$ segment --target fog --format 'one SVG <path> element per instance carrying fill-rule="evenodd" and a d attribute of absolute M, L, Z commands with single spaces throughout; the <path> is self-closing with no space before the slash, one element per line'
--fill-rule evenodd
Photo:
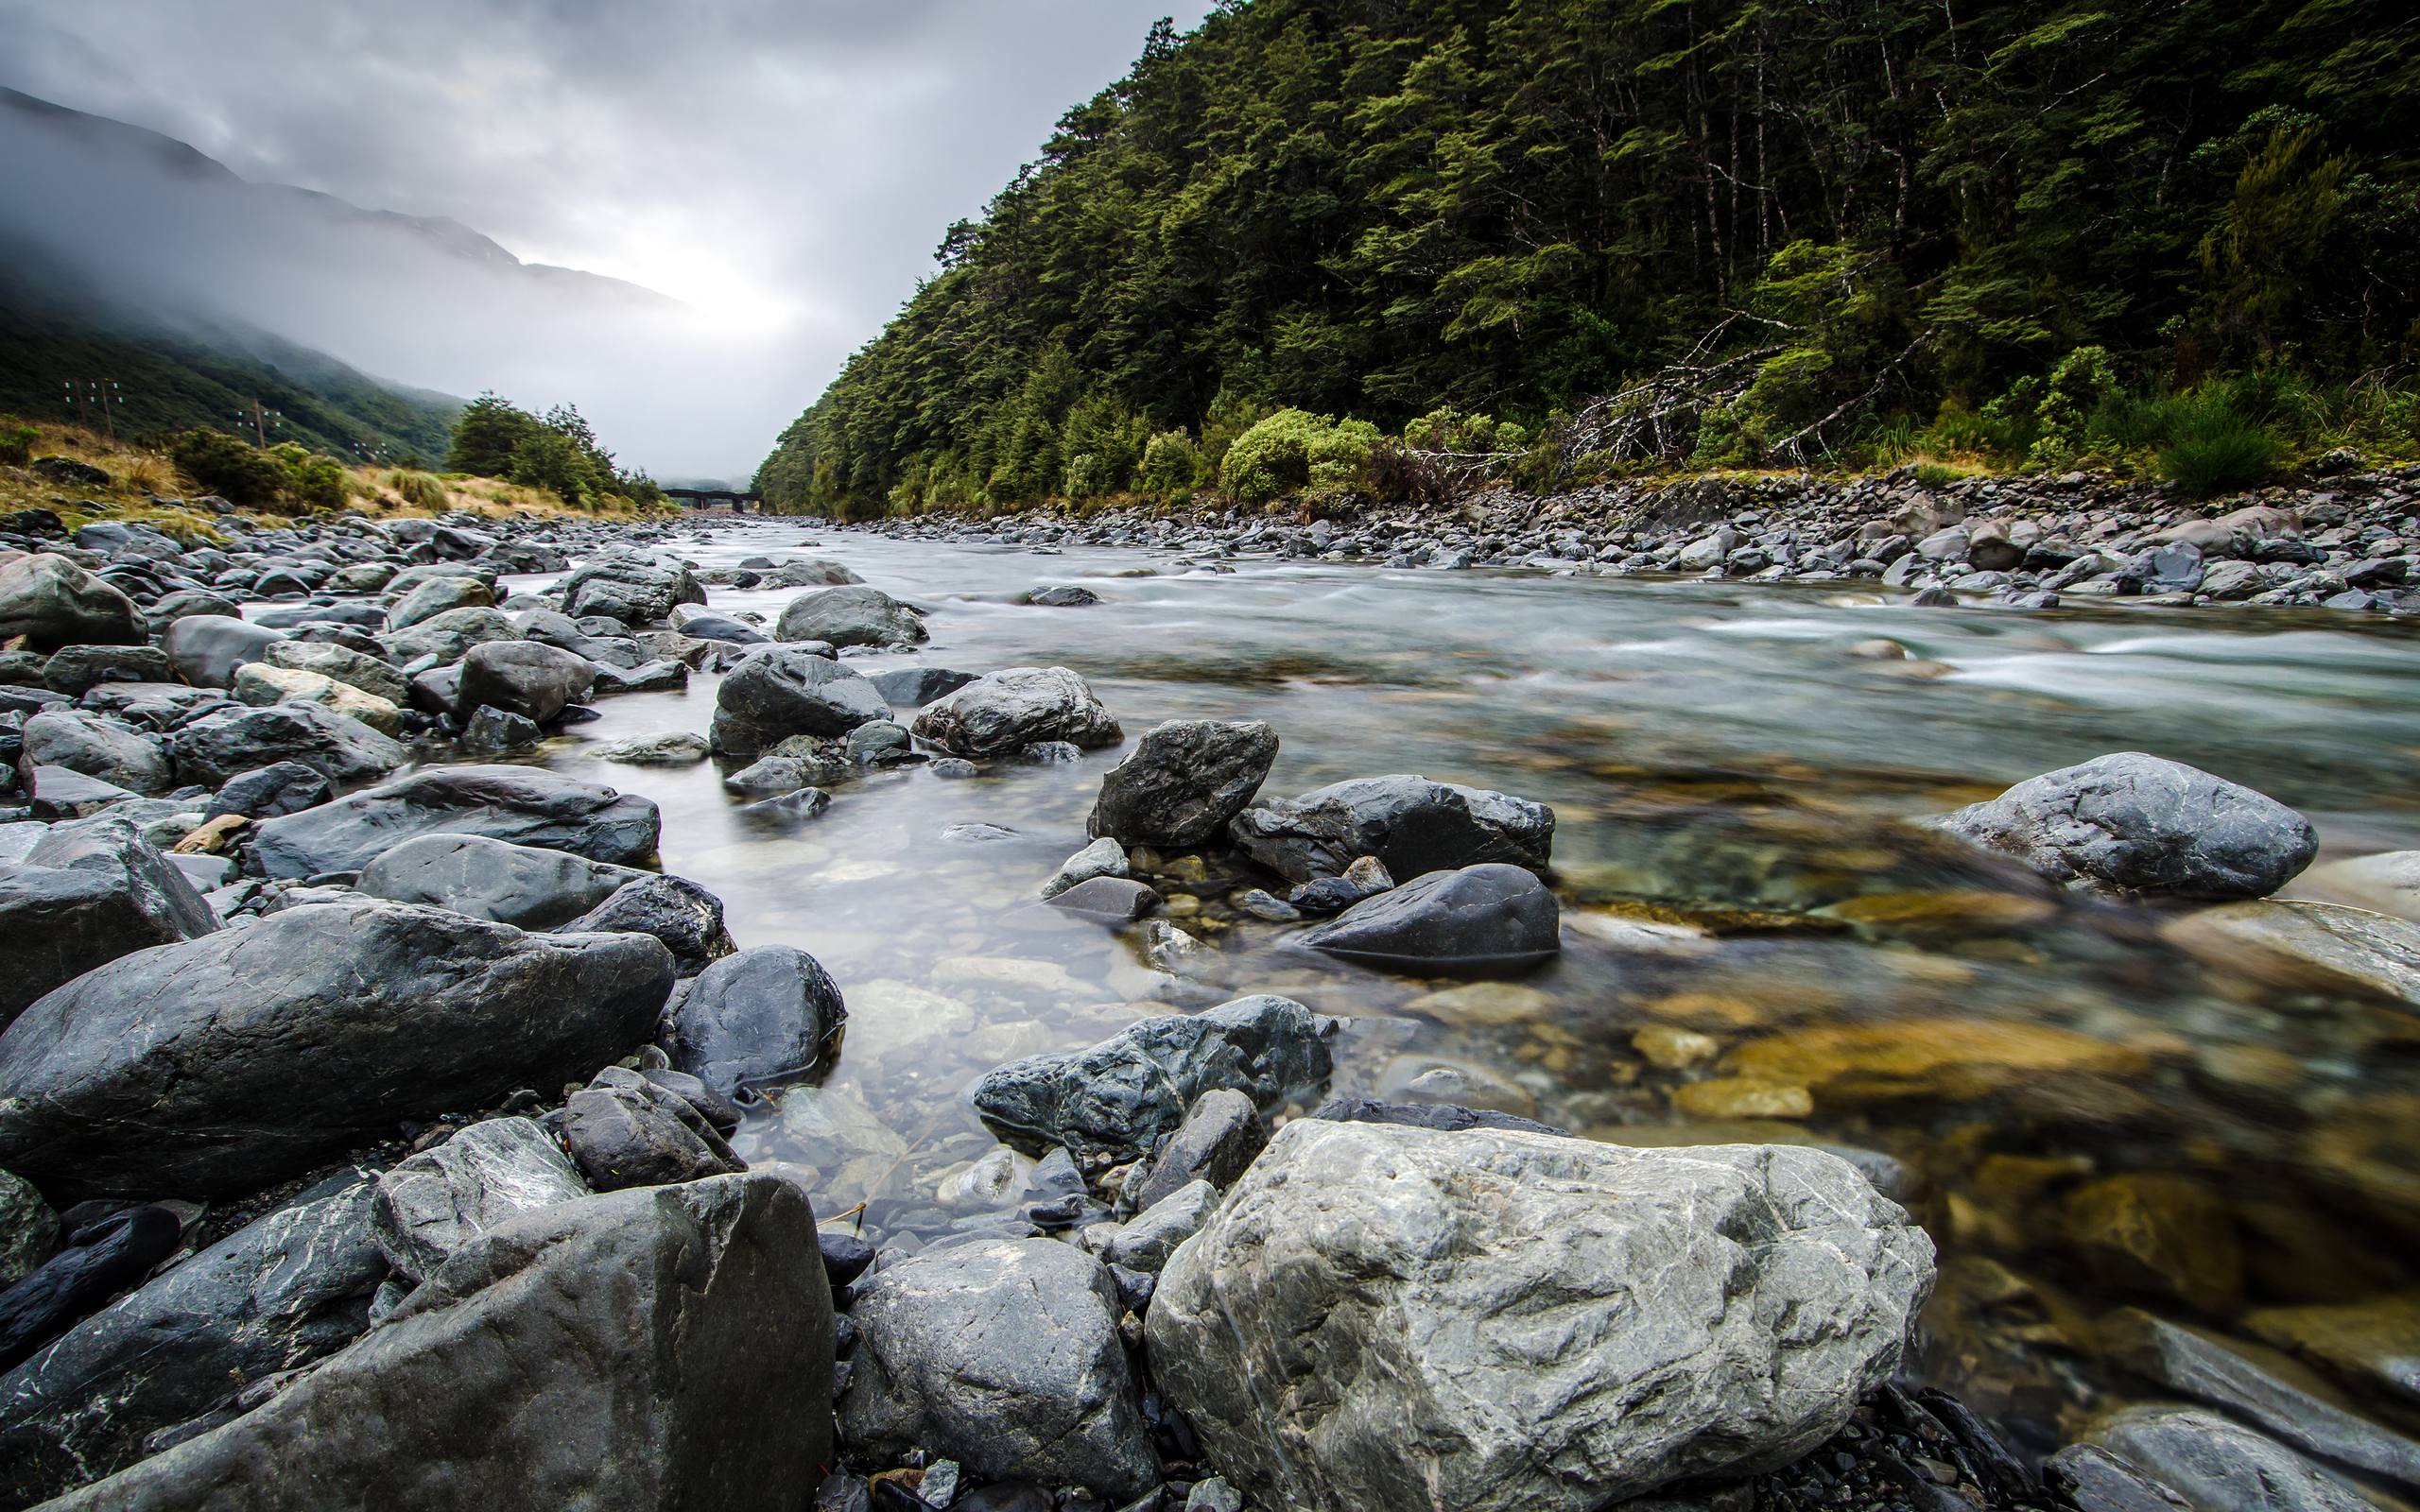
<path fill-rule="evenodd" d="M 0 5 L 0 84 L 146 131 L 0 107 L 0 236 L 28 245 L 122 311 L 255 326 L 397 383 L 466 396 L 490 387 L 531 408 L 574 402 L 624 460 L 664 476 L 746 477 L 785 426 L 933 268 L 929 254 L 950 219 L 972 215 L 1039 146 L 1058 115 L 1125 72 L 1160 8 L 1102 1 L 862 4 L 729 0 L 668 9 L 629 0 L 579 5 L 441 0 L 411 8 L 297 0 L 235 5 L 153 0 L 90 0 L 75 9 Z M 147 129 L 193 146 L 207 159 L 178 153 Z"/>

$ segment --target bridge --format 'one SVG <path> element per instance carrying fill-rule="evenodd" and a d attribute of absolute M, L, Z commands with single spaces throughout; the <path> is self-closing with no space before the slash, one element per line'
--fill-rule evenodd
<path fill-rule="evenodd" d="M 752 506 L 759 513 L 762 509 L 762 494 L 752 490 L 748 490 L 666 487 L 661 490 L 666 497 L 678 501 L 684 508 L 697 509 L 727 508 L 735 513 L 747 513 Z"/>

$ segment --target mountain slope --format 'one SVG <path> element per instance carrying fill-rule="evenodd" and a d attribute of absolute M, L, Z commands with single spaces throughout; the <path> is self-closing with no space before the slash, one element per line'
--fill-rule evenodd
<path fill-rule="evenodd" d="M 1066 114 L 1040 161 L 942 244 L 942 269 L 783 438 L 759 480 L 780 505 L 822 510 L 998 504 L 1130 485 L 1150 436 L 1181 426 L 1203 465 L 1251 418 L 1287 404 L 1398 426 L 1440 404 L 1535 422 L 1613 392 L 1656 423 L 1619 430 L 1605 454 L 1628 462 L 1815 462 L 1890 426 L 1978 408 L 2087 344 L 2109 348 L 2119 379 L 2147 386 L 2275 363 L 2337 381 L 2411 360 L 2420 295 L 2420 210 L 2412 199 L 2420 112 L 2420 17 L 2392 0 L 1237 0 L 1183 40 L 1158 30 L 1131 77 Z"/>

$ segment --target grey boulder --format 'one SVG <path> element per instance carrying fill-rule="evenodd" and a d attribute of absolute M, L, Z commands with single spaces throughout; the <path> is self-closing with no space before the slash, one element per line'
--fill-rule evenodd
<path fill-rule="evenodd" d="M 785 607 L 777 622 L 776 634 L 784 642 L 822 641 L 836 647 L 859 646 L 895 648 L 923 644 L 928 637 L 921 612 L 880 591 L 861 584 L 829 588 L 801 595 Z"/>
<path fill-rule="evenodd" d="M 2095 1430 L 2089 1436 L 2182 1496 L 2200 1512 L 2372 1512 L 2372 1503 L 2341 1479 L 2318 1468 L 2284 1445 L 2217 1412 L 2182 1406 L 2150 1405 L 2126 1409 Z"/>
<path fill-rule="evenodd" d="M 1178 1248 L 1162 1272 L 1145 1327 L 1155 1380 L 1201 1437 L 1209 1460 L 1257 1504 L 1328 1512 L 1442 1505 L 1466 1512 L 1590 1512 L 1692 1475 L 1745 1475 L 1789 1463 L 1831 1436 L 1899 1364 L 1905 1332 L 1931 1286 L 1933 1253 L 1926 1235 L 1843 1160 L 1814 1149 L 1739 1145 L 1639 1150 L 1509 1130 L 1443 1131 L 1300 1119 L 1282 1129 L 1201 1231 Z"/>
<path fill-rule="evenodd" d="M 714 961 L 732 954 L 735 947 L 726 926 L 720 899 L 687 878 L 644 873 L 578 918 L 558 927 L 558 933 L 613 932 L 646 935 L 663 943 L 671 954 L 677 977 L 687 978 L 700 973 Z"/>
<path fill-rule="evenodd" d="M 1143 1020 L 1084 1051 L 1031 1057 L 996 1069 L 978 1079 L 972 1095 L 976 1109 L 994 1125 L 1028 1142 L 1088 1154 L 1104 1152 L 1138 1158 L 1179 1125 L 1197 1097 L 1221 1087 L 1246 1094 L 1266 1113 L 1322 1085 L 1332 1070 L 1327 1022 L 1291 999 L 1254 995 L 1195 1015 L 1171 1015 Z"/>
<path fill-rule="evenodd" d="M 676 1092 L 622 1067 L 610 1067 L 566 1101 L 562 1133 L 572 1160 L 589 1185 L 601 1192 L 636 1186 L 675 1184 L 745 1169 L 745 1165 L 698 1107 Z"/>
<path fill-rule="evenodd" d="M 718 687 L 709 741 L 716 751 L 735 755 L 752 755 L 795 734 L 829 738 L 844 735 L 860 725 L 890 717 L 890 705 L 867 679 L 827 657 L 794 646 L 774 644 L 753 648 L 739 660 Z"/>
<path fill-rule="evenodd" d="M 50 651 L 71 644 L 135 644 L 145 641 L 146 627 L 142 614 L 125 593 L 62 555 L 40 553 L 0 563 L 0 643 L 23 636 L 33 650 Z"/>
<path fill-rule="evenodd" d="M 1132 1207 L 1142 1211 L 1196 1181 L 1207 1181 L 1221 1191 L 1234 1184 L 1266 1146 L 1270 1133 L 1253 1099 L 1239 1091 L 1221 1088 L 1205 1092 L 1197 1099 L 1131 1188 Z"/>
<path fill-rule="evenodd" d="M 162 647 L 180 675 L 194 686 L 223 689 L 229 686 L 236 666 L 262 659 L 269 646 L 286 639 L 285 632 L 235 618 L 216 615 L 190 615 L 176 619 L 163 634 Z"/>
<path fill-rule="evenodd" d="M 280 640 L 264 647 L 260 660 L 276 668 L 313 672 L 403 707 L 410 703 L 410 684 L 394 667 L 375 657 L 345 645 L 318 641 Z"/>
<path fill-rule="evenodd" d="M 919 665 L 890 669 L 874 673 L 869 679 L 890 704 L 903 708 L 919 708 L 977 680 L 977 674 L 938 667 Z"/>
<path fill-rule="evenodd" d="M 1534 873 L 1517 866 L 1488 864 L 1430 873 L 1357 903 L 1302 936 L 1303 944 L 1357 962 L 1436 975 L 1505 975 L 1526 971 L 1552 957 L 1560 949 L 1558 902 Z"/>
<path fill-rule="evenodd" d="M 1550 858 L 1554 816 L 1549 807 L 1501 793 L 1438 782 L 1411 774 L 1342 781 L 1289 799 L 1262 800 L 1239 814 L 1229 828 L 1235 843 L 1256 861 L 1296 883 L 1340 874 L 1358 857 L 1374 856 L 1396 878 L 1498 862 L 1543 871 Z"/>
<path fill-rule="evenodd" d="M 554 1140 L 527 1118 L 505 1117 L 470 1124 L 441 1143 L 415 1154 L 375 1177 L 372 1220 L 377 1249 L 399 1277 L 414 1284 L 429 1277 L 443 1261 L 483 1233 L 523 1214 L 589 1194 L 589 1187 Z"/>
<path fill-rule="evenodd" d="M 1993 799 L 1958 811 L 1937 821 L 1942 828 L 1978 845 L 2014 856 L 2057 883 L 2080 890 L 2219 899 L 2267 897 L 2305 868 L 2318 850 L 2315 831 L 2301 815 L 2265 796 L 2183 764 L 2138 752 L 2120 752 L 2029 779 Z"/>
<path fill-rule="evenodd" d="M 560 1084 L 626 1054 L 650 1034 L 673 981 L 667 952 L 647 936 L 536 935 L 436 909 L 366 901 L 293 906 L 241 927 L 125 955 L 43 996 L 0 1034 L 0 1165 L 34 1179 L 56 1198 L 181 1192 L 208 1196 L 248 1194 L 389 1133 L 397 1120 L 482 1106 L 523 1086 Z"/>
<path fill-rule="evenodd" d="M 851 1312 L 860 1338 L 838 1413 L 843 1440 L 882 1454 L 920 1448 L 956 1460 L 981 1480 L 1026 1480 L 1052 1486 L 1077 1485 L 1121 1504 L 1155 1484 L 1159 1470 L 1116 1325 L 1121 1309 L 1112 1279 L 1099 1263 L 1064 1243 L 1028 1239 L 982 1242 L 909 1258 L 861 1280 Z"/>
<path fill-rule="evenodd" d="M 777 1082 L 814 1068 L 838 1038 L 846 1011 L 841 992 L 815 957 L 792 947 L 773 944 L 725 955 L 700 973 L 668 1018 L 667 1047 L 675 1068 L 695 1075 L 725 1097 L 739 1089 Z"/>
<path fill-rule="evenodd" d="M 7 1023 L 46 992 L 103 964 L 142 949 L 190 939 L 214 932 L 217 921 L 190 881 L 127 819 L 103 816 L 41 835 L 20 865 L 0 870 L 0 1024 Z"/>
<path fill-rule="evenodd" d="M 564 850 L 602 862 L 630 865 L 653 858 L 661 821 L 656 805 L 642 798 L 531 767 L 510 765 L 427 766 L 327 804 L 264 821 L 257 827 L 251 854 L 257 868 L 268 878 L 302 877 L 326 872 L 360 870 L 377 854 L 412 836 L 434 833 L 466 833 Z"/>
<path fill-rule="evenodd" d="M 595 680 L 595 668 L 583 658 L 564 649 L 529 641 L 497 641 L 475 645 L 463 657 L 456 710 L 463 716 L 483 706 L 520 715 L 542 727 L 558 719 L 567 706 L 587 697 Z"/>
<path fill-rule="evenodd" d="M 634 868 L 593 861 L 568 851 L 515 844 L 476 835 L 441 833 L 418 836 L 381 852 L 361 869 L 356 888 L 368 896 L 445 908 L 472 918 L 507 923 L 525 929 L 548 929 L 580 916 L 630 883 L 649 875 Z"/>
<path fill-rule="evenodd" d="M 1128 756 L 1103 778 L 1100 794 L 1088 819 L 1088 834 L 1113 837 L 1126 845 L 1189 850 L 1222 838 L 1230 823 L 1248 806 L 1268 776 L 1280 746 L 1272 727 L 1261 721 L 1177 720 L 1163 723 L 1146 733 Z"/>
<path fill-rule="evenodd" d="M 355 786 L 381 779 L 411 760 L 408 748 L 358 720 L 315 703 L 296 701 L 219 711 L 186 725 L 171 738 L 177 771 L 181 781 L 216 787 L 242 773 L 272 763 L 292 761 L 314 769 L 337 787 Z"/>
<path fill-rule="evenodd" d="M 712 1508 L 721 1512 L 798 1512 L 831 1455 L 831 1291 L 817 1265 L 814 1213 L 795 1179 L 775 1168 L 682 1185 L 612 1194 L 544 1209 L 498 1227 L 450 1258 L 379 1328 L 253 1411 L 60 1501 L 57 1512 L 317 1512 L 327 1507 Z"/>
<path fill-rule="evenodd" d="M 138 794 L 150 795 L 164 792 L 172 785 L 172 766 L 161 741 L 101 714 L 76 709 L 46 709 L 26 719 L 20 734 L 24 766 L 63 768 Z"/>
<path fill-rule="evenodd" d="M 990 673 L 922 709 L 912 726 L 915 734 L 959 757 L 1006 756 L 1036 744 L 1063 741 L 1086 749 L 1114 745 L 1123 738 L 1121 728 L 1080 677 L 1065 667 L 1016 667 Z"/>

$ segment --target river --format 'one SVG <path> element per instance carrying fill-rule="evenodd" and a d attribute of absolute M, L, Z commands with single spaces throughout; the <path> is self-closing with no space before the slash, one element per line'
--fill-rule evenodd
<path fill-rule="evenodd" d="M 2058 1442 L 2115 1384 L 2095 1360 L 2091 1318 L 2122 1301 L 2243 1333 L 2279 1307 L 2375 1303 L 2411 1285 L 2420 1213 L 2420 1018 L 2210 966 L 2171 939 L 2175 914 L 2067 899 L 1922 831 L 1921 820 L 2039 772 L 2115 750 L 2142 749 L 2196 765 L 2301 808 L 2321 830 L 2323 859 L 2420 846 L 2420 707 L 2410 627 L 2250 611 L 1924 610 L 1873 592 L 1239 559 L 1218 573 L 1145 552 L 931 544 L 768 523 L 682 542 L 700 568 L 805 548 L 929 610 L 930 646 L 851 663 L 1074 667 L 1135 735 L 1167 717 L 1263 718 L 1284 742 L 1268 793 L 1393 771 L 1500 789 L 1553 805 L 1562 959 L 1515 984 L 1426 983 L 1323 961 L 1232 906 L 1253 877 L 1218 857 L 1173 903 L 1202 948 L 1164 972 L 1145 959 L 1140 930 L 1114 932 L 1038 904 L 1036 886 L 1085 841 L 1084 816 L 1115 750 L 952 782 L 917 766 L 847 782 L 810 826 L 766 832 L 741 817 L 716 767 L 616 766 L 594 752 L 622 736 L 706 729 L 716 683 L 603 701 L 600 718 L 543 747 L 544 765 L 652 798 L 664 811 L 663 866 L 718 893 L 741 944 L 790 943 L 816 954 L 846 991 L 851 1024 L 831 1074 L 743 1129 L 742 1153 L 813 1165 L 826 1213 L 863 1204 L 866 1231 L 909 1248 L 990 1216 L 944 1207 L 940 1183 L 994 1146 L 963 1098 L 970 1078 L 1009 1058 L 1098 1040 L 1138 1015 L 1266 989 L 1344 1017 L 1336 1091 L 1472 1101 L 1619 1142 L 1793 1139 L 1872 1150 L 1937 1240 L 1945 1264 L 1916 1365 L 2041 1449 Z M 1090 586 L 1103 602 L 1076 610 L 1019 606 L 1020 593 L 1062 581 Z M 715 608 L 772 617 L 797 593 L 714 590 Z"/>

